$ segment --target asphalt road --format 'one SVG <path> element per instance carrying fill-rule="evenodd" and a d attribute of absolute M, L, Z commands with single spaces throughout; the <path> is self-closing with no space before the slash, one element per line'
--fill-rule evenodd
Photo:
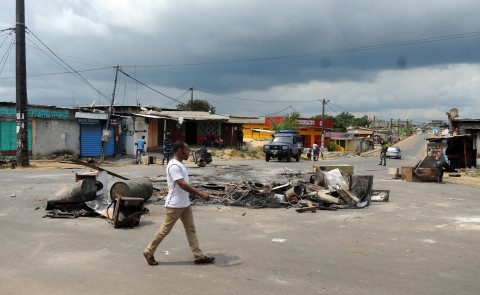
<path fill-rule="evenodd" d="M 214 265 L 195 265 L 180 223 L 157 249 L 156 258 L 161 264 L 153 267 L 146 264 L 141 252 L 161 223 L 164 207 L 148 201 L 149 214 L 144 216 L 138 227 L 130 229 L 114 229 L 104 218 L 44 219 L 46 199 L 58 189 L 73 182 L 75 174 L 87 169 L 0 169 L 1 206 L 0 211 L 0 294 L 390 294 L 477 294 L 480 289 L 480 258 L 478 254 L 480 237 L 479 189 L 443 183 L 414 183 L 393 179 L 387 172 L 388 167 L 413 166 L 426 154 L 424 135 L 417 135 L 399 144 L 404 153 L 401 160 L 387 159 L 387 167 L 379 166 L 378 152 L 364 157 L 353 157 L 312 162 L 242 161 L 215 162 L 201 169 L 191 163 L 187 165 L 193 181 L 285 181 L 290 171 L 311 171 L 313 165 L 339 163 L 354 165 L 355 174 L 374 176 L 374 189 L 390 189 L 390 202 L 374 203 L 366 209 L 350 209 L 299 214 L 292 209 L 250 209 L 218 205 L 194 206 L 194 214 L 201 248 L 217 258 Z M 163 166 L 158 165 L 111 167 L 113 172 L 129 177 L 158 177 L 160 181 L 165 174 Z M 285 239 L 285 242 L 272 242 L 272 239 Z M 116 180 L 109 177 L 110 186 Z"/>

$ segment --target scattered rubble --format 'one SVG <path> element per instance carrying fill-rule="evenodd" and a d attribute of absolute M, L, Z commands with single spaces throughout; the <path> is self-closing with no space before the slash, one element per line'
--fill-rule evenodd
<path fill-rule="evenodd" d="M 389 198 L 389 190 L 373 190 L 373 175 L 353 175 L 353 167 L 346 165 L 331 167 L 314 167 L 314 173 L 286 169 L 278 174 L 269 176 L 275 178 L 278 182 L 265 183 L 249 181 L 234 183 L 229 181 L 221 182 L 191 183 L 210 194 L 212 200 L 208 202 L 200 201 L 200 198 L 192 197 L 193 204 L 221 204 L 227 206 L 237 206 L 255 209 L 262 208 L 294 208 L 296 212 L 315 212 L 319 210 L 329 210 L 365 208 L 373 201 L 380 201 L 387 202 Z M 145 178 L 129 179 L 85 162 L 76 163 L 89 167 L 98 171 L 76 174 L 74 183 L 58 190 L 47 202 L 47 217 L 66 218 L 75 218 L 81 216 L 104 216 L 112 223 L 114 228 L 136 226 L 140 221 L 141 215 L 149 211 L 144 205 L 153 195 L 156 199 L 153 204 L 159 204 L 169 191 L 165 186 L 156 189 L 152 183 L 156 181 L 166 182 L 166 178 L 149 179 Z M 123 180 L 114 183 L 108 192 L 107 173 Z M 243 179 L 249 178 L 247 174 L 242 174 Z M 238 174 L 233 178 L 238 179 Z"/>
<path fill-rule="evenodd" d="M 330 171 L 324 171 L 317 169 L 315 173 L 305 174 L 303 178 L 289 180 L 287 183 L 279 184 L 277 183 L 265 184 L 247 181 L 236 184 L 226 183 L 211 183 L 201 184 L 202 188 L 212 196 L 214 204 L 222 204 L 228 206 L 237 206 L 251 208 L 296 208 L 296 212 L 316 212 L 316 210 L 332 210 L 352 208 L 363 208 L 369 205 L 371 201 L 373 180 L 373 176 L 368 176 L 351 175 L 343 173 L 338 168 Z M 385 197 L 384 201 L 389 199 Z"/>

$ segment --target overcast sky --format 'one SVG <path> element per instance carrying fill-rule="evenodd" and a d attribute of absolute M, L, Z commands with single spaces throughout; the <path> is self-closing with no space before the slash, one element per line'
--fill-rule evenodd
<path fill-rule="evenodd" d="M 173 108 L 180 102 L 187 102 L 190 98 L 189 88 L 194 87 L 193 99 L 205 99 L 216 108 L 216 113 L 246 116 L 284 115 L 296 110 L 303 118 L 322 114 L 322 99 L 329 100 L 324 113 L 335 116 L 343 111 L 359 116 L 366 115 L 382 119 L 408 119 L 420 122 L 436 119 L 446 120 L 446 112 L 456 106 L 461 118 L 480 118 L 480 4 L 474 0 L 397 1 L 383 0 L 240 0 L 168 0 L 25 0 L 26 26 L 28 103 L 64 106 L 97 104 L 107 104 L 112 95 L 116 65 L 149 88 L 120 73 L 116 93 L 116 103 Z M 3 30 L 0 34 L 0 101 L 15 101 L 15 45 L 9 50 L 15 33 Z M 14 27 L 16 14 L 15 0 L 0 0 L 0 30 Z M 82 78 L 66 72 L 77 70 Z M 89 84 L 103 94 L 98 94 Z"/>

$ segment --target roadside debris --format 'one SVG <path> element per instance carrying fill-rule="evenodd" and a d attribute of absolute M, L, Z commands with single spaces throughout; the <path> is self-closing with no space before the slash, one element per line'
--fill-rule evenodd
<path fill-rule="evenodd" d="M 16 168 L 17 164 L 16 160 L 12 158 L 8 159 L 7 160 L 4 156 L 1 160 L 0 158 L 0 168 L 4 168 L 8 166 L 9 168 L 14 169 Z"/>
<path fill-rule="evenodd" d="M 286 170 L 276 175 L 270 175 L 281 181 L 268 183 L 257 181 L 244 181 L 237 183 L 233 183 L 228 180 L 224 182 L 191 183 L 195 186 L 203 186 L 202 190 L 207 191 L 210 195 L 212 200 L 208 202 L 200 201 L 192 195 L 192 204 L 212 204 L 243 207 L 255 209 L 262 208 L 294 208 L 297 213 L 309 212 L 314 213 L 318 210 L 330 210 L 362 208 L 368 207 L 372 201 L 389 201 L 389 190 L 373 190 L 373 175 L 352 175 L 353 167 L 341 167 L 337 168 L 314 167 L 314 173 L 291 170 Z M 115 182 L 108 191 L 107 173 L 116 176 L 109 171 L 102 169 L 98 171 L 81 174 L 76 174 L 75 183 L 60 189 L 48 200 L 46 209 L 50 210 L 45 217 L 67 218 L 75 218 L 79 216 L 104 216 L 112 223 L 114 228 L 135 226 L 139 224 L 142 215 L 149 211 L 144 205 L 154 194 L 155 198 L 153 204 L 161 204 L 163 198 L 168 192 L 166 185 L 159 189 L 153 187 L 152 181 L 164 181 L 164 178 L 151 180 L 147 178 L 129 179 L 122 177 L 122 181 Z M 90 164 L 83 162 L 81 164 L 88 167 Z M 100 167 L 91 167 L 96 170 Z"/>
<path fill-rule="evenodd" d="M 303 175 L 304 178 L 292 179 L 285 183 L 277 183 L 265 184 L 247 181 L 236 184 L 226 183 L 210 183 L 202 184 L 202 187 L 207 190 L 212 197 L 214 204 L 222 204 L 228 206 L 237 206 L 251 208 L 296 208 L 296 212 L 316 212 L 316 210 L 333 210 L 351 208 L 363 208 L 369 205 L 371 201 L 373 180 L 373 176 L 368 176 L 351 175 L 343 173 L 338 169 L 334 169 L 330 171 L 323 171 L 317 168 L 314 174 Z"/>
<path fill-rule="evenodd" d="M 401 179 L 412 182 L 442 182 L 443 175 L 444 171 L 452 171 L 451 167 L 444 161 L 436 159 L 434 156 L 428 156 L 418 163 L 413 167 L 401 167 Z"/>
<path fill-rule="evenodd" d="M 82 174 L 76 174 L 74 183 L 58 190 L 55 194 L 48 199 L 46 208 L 47 214 L 43 217 L 60 218 L 76 218 L 80 216 L 104 216 L 112 223 L 114 228 L 136 226 L 139 224 L 141 215 L 149 211 L 144 206 L 144 202 L 152 196 L 153 190 L 153 186 L 150 180 L 145 178 L 132 179 L 114 183 L 109 193 L 107 171 L 105 170 L 98 172 L 90 172 Z"/>

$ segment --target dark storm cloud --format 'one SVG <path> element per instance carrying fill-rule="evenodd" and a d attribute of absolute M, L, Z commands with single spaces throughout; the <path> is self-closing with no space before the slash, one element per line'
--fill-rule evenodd
<path fill-rule="evenodd" d="M 427 99 L 451 96 L 461 89 L 466 102 L 474 101 L 478 89 L 453 85 L 442 93 L 430 94 L 420 87 L 429 84 L 409 79 L 425 68 L 449 67 L 456 64 L 479 65 L 480 34 L 457 38 L 461 34 L 480 30 L 478 18 L 480 7 L 475 1 L 450 1 L 442 0 L 433 2 L 401 1 L 252 1 L 26 1 L 26 24 L 37 37 L 76 70 L 87 70 L 110 67 L 104 70 L 81 72 L 84 77 L 109 97 L 113 88 L 114 65 L 124 66 L 124 70 L 141 81 L 173 97 L 177 97 L 190 87 L 227 95 L 261 99 L 278 98 L 277 108 L 282 109 L 284 100 L 320 99 L 327 96 L 336 100 L 338 104 L 351 107 L 350 112 L 392 112 L 401 115 L 397 109 L 409 109 L 413 114 L 419 106 L 426 108 L 431 107 Z M 79 79 L 70 75 L 29 76 L 29 100 L 37 103 L 58 104 L 63 100 L 79 100 L 83 105 L 102 98 Z M 35 46 L 51 55 L 34 36 L 27 34 L 28 74 L 33 75 L 66 71 Z M 129 78 L 121 76 L 126 100 L 132 102 L 140 96 L 143 103 L 173 104 L 171 100 L 137 85 Z M 11 90 L 15 79 L 4 79 L 15 75 L 12 58 L 0 76 L 0 101 L 16 95 Z M 212 96 L 220 104 L 216 111 L 252 113 L 251 105 L 241 101 Z M 13 26 L 15 22 L 14 0 L 2 4 L 0 29 Z M 256 104 L 253 109 L 257 115 L 268 113 L 272 107 Z M 311 114 L 312 107 L 298 103 L 299 111 Z M 391 100 L 397 104 L 389 109 L 381 102 Z M 442 114 L 447 101 L 438 106 L 437 114 Z M 391 85 L 389 80 L 396 79 L 399 74 L 403 80 Z M 434 39 L 441 36 L 448 37 L 443 40 Z M 411 75 L 402 75 L 400 71 L 406 71 Z M 442 77 L 450 77 L 442 71 Z"/>

